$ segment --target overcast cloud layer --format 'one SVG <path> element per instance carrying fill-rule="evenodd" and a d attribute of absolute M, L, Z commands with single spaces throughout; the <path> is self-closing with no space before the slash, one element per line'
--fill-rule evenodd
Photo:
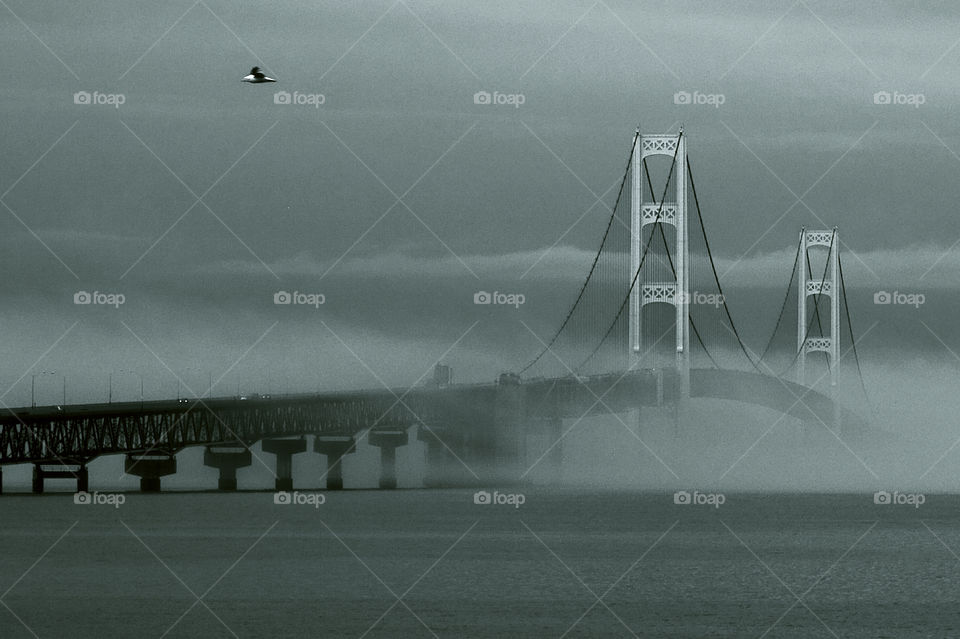
<path fill-rule="evenodd" d="M 958 96 L 957 10 L 945 5 L 894 7 L 886 3 L 460 3 L 418 2 L 241 4 L 208 0 L 193 2 L 60 5 L 11 1 L 0 12 L 0 53 L 8 75 L 0 88 L 4 143 L 0 164 L 2 383 L 9 405 L 28 402 L 30 375 L 57 371 L 39 380 L 45 401 L 53 401 L 66 375 L 70 401 L 103 399 L 111 370 L 128 399 L 142 375 L 153 397 L 174 393 L 177 376 L 201 393 L 212 378 L 220 395 L 240 387 L 305 389 L 414 383 L 441 355 L 466 379 L 490 380 L 500 369 L 520 367 L 541 345 L 521 321 L 545 339 L 555 330 L 588 269 L 614 199 L 635 126 L 650 132 L 684 131 L 714 251 L 748 342 L 761 349 L 776 317 L 800 227 L 839 227 L 853 315 L 860 330 L 872 327 L 861 348 L 867 360 L 895 348 L 955 363 L 960 341 L 955 325 L 960 231 L 953 208 L 960 197 L 960 136 L 954 115 Z M 528 299 L 520 310 L 477 308 L 471 301 L 477 290 L 519 291 Z M 272 295 L 281 289 L 325 294 L 322 308 L 277 307 Z M 877 307 L 872 296 L 882 290 L 924 293 L 923 307 Z M 123 294 L 120 309 L 74 305 L 78 290 Z M 255 64 L 280 82 L 252 87 L 238 81 Z M 522 96 L 522 104 L 475 104 L 474 95 L 483 92 Z M 676 104 L 682 92 L 712 103 Z M 109 103 L 77 104 L 77 93 Z M 276 91 L 286 91 L 294 104 L 277 104 Z"/>

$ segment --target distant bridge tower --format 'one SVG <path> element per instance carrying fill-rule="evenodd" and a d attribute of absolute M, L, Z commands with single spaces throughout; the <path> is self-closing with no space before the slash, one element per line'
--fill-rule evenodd
<path fill-rule="evenodd" d="M 839 240 L 836 227 L 831 230 L 812 230 L 801 229 L 800 238 L 800 258 L 806 260 L 808 247 L 825 247 L 828 252 L 826 264 L 822 272 L 822 279 L 817 278 L 817 270 L 809 277 L 804 262 L 800 263 L 798 293 L 797 380 L 798 384 L 805 384 L 805 364 L 807 353 L 819 351 L 827 353 L 829 364 L 831 386 L 836 387 L 838 379 L 840 330 L 838 269 L 839 261 Z M 830 297 L 829 335 L 810 337 L 807 330 L 811 325 L 807 310 L 807 298 L 816 295 Z M 823 305 L 818 303 L 817 307 L 822 313 Z"/>
<path fill-rule="evenodd" d="M 689 397 L 689 299 L 689 270 L 686 196 L 687 182 L 686 145 L 681 126 L 679 134 L 638 135 L 633 152 L 631 214 L 631 278 L 640 267 L 644 252 L 643 228 L 658 221 L 675 227 L 675 246 L 670 247 L 676 270 L 675 281 L 645 281 L 642 272 L 631 294 L 629 315 L 630 323 L 629 333 L 632 352 L 638 356 L 643 350 L 643 335 L 642 331 L 643 307 L 651 303 L 668 303 L 675 307 L 676 362 L 680 380 L 681 397 Z M 646 194 L 645 158 L 655 155 L 664 155 L 671 159 L 676 158 L 672 176 L 675 186 L 673 201 L 657 202 L 660 193 Z"/>

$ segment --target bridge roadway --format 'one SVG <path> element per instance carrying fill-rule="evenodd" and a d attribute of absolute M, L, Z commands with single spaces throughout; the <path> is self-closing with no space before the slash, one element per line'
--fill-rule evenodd
<path fill-rule="evenodd" d="M 356 435 L 367 430 L 405 430 L 418 422 L 439 430 L 455 424 L 462 428 L 494 434 L 503 392 L 511 384 L 502 382 L 498 384 L 471 384 L 403 389 L 380 389 L 266 397 L 171 400 L 15 408 L 0 412 L 0 464 L 86 462 L 101 455 L 158 451 L 172 454 L 188 446 L 242 443 L 249 446 L 262 439 L 310 435 Z M 642 370 L 577 378 L 531 379 L 512 389 L 515 404 L 510 422 L 521 426 L 525 420 L 568 418 L 625 411 L 640 406 L 654 406 L 675 401 L 679 393 L 675 370 Z M 690 397 L 732 400 L 767 407 L 803 420 L 830 425 L 834 419 L 834 402 L 826 395 L 791 382 L 754 373 L 712 369 L 692 369 L 690 378 Z M 867 428 L 862 419 L 844 407 L 839 411 L 845 432 Z"/>

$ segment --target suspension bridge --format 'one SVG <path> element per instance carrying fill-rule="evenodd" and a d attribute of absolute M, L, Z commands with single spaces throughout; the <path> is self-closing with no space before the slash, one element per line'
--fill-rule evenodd
<path fill-rule="evenodd" d="M 553 334 L 523 367 L 486 384 L 452 384 L 447 367 L 438 364 L 432 382 L 422 386 L 276 396 L 227 397 L 12 408 L 0 412 L 0 492 L 4 465 L 33 464 L 33 492 L 42 493 L 47 478 L 75 479 L 78 492 L 89 490 L 88 463 L 104 455 L 125 455 L 124 472 L 140 477 L 141 491 L 160 491 L 161 478 L 177 471 L 177 453 L 190 446 L 204 446 L 204 464 L 219 469 L 219 489 L 236 490 L 238 469 L 252 465 L 251 447 L 260 442 L 263 456 L 275 455 L 276 490 L 293 489 L 292 456 L 310 449 L 326 457 L 326 488 L 343 488 L 342 459 L 363 439 L 380 449 L 380 488 L 396 487 L 396 448 L 408 444 L 411 431 L 426 446 L 426 484 L 433 487 L 483 482 L 479 469 L 496 468 L 499 477 L 521 479 L 529 467 L 528 434 L 537 433 L 552 443 L 538 460 L 555 467 L 561 459 L 564 425 L 597 415 L 626 414 L 643 424 L 645 407 L 663 408 L 679 428 L 690 401 L 700 398 L 728 400 L 766 407 L 838 436 L 852 437 L 869 432 L 868 422 L 840 402 L 841 341 L 847 345 L 865 395 L 846 292 L 837 229 L 801 229 L 792 268 L 779 313 L 764 349 L 754 352 L 741 337 L 714 259 L 683 133 L 647 135 L 637 130 L 631 142 L 620 186 L 588 272 Z M 796 335 L 787 326 L 795 315 Z"/>

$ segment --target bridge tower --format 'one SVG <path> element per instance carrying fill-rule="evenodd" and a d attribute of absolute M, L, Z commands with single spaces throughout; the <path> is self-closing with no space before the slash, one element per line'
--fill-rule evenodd
<path fill-rule="evenodd" d="M 797 382 L 804 386 L 806 381 L 806 353 L 821 351 L 826 353 L 828 358 L 831 386 L 836 388 L 838 381 L 838 374 L 840 331 L 838 266 L 839 262 L 839 240 L 836 227 L 831 230 L 811 230 L 801 229 L 800 238 L 800 257 L 805 260 L 809 247 L 823 247 L 828 251 L 826 265 L 821 279 L 816 279 L 816 271 L 810 277 L 802 262 L 799 268 L 797 346 Z M 808 328 L 812 325 L 808 317 L 807 302 L 809 296 L 826 296 L 830 297 L 829 335 L 810 337 Z M 817 306 L 822 312 L 823 305 L 817 302 Z"/>
<path fill-rule="evenodd" d="M 680 398 L 688 398 L 690 389 L 689 300 L 689 271 L 686 193 L 687 184 L 686 145 L 681 126 L 679 134 L 642 134 L 637 136 L 633 153 L 632 170 L 631 225 L 631 275 L 637 273 L 643 259 L 644 244 L 642 231 L 644 227 L 658 222 L 675 227 L 675 246 L 670 247 L 677 275 L 673 281 L 645 281 L 642 272 L 630 296 L 629 329 L 631 351 L 636 357 L 641 354 L 643 347 L 642 323 L 644 306 L 651 303 L 666 303 L 675 306 L 676 365 L 680 378 Z M 657 202 L 658 193 L 646 194 L 645 157 L 663 155 L 676 160 L 672 173 L 675 186 L 673 201 Z"/>
<path fill-rule="evenodd" d="M 823 352 L 827 354 L 834 410 L 832 428 L 838 434 L 841 428 L 840 396 L 838 382 L 840 346 L 840 323 L 839 310 L 841 290 L 838 278 L 839 262 L 839 240 L 836 226 L 831 230 L 812 230 L 801 229 L 800 240 L 800 254 L 806 262 L 808 247 L 822 247 L 827 250 L 826 263 L 818 280 L 816 270 L 810 275 L 801 263 L 799 270 L 798 300 L 797 383 L 806 386 L 806 357 L 809 352 Z M 811 321 L 808 317 L 807 300 L 810 296 L 826 296 L 830 297 L 829 335 L 809 336 Z M 816 307 L 822 313 L 823 305 L 817 301 Z"/>

